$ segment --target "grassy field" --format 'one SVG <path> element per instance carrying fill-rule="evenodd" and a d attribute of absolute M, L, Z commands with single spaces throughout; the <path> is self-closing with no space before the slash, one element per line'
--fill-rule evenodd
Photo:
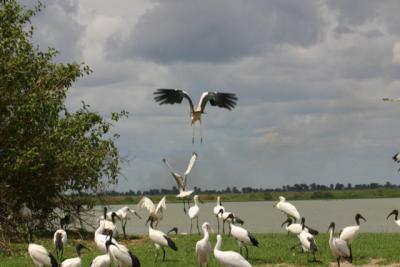
<path fill-rule="evenodd" d="M 249 252 L 250 263 L 254 266 L 269 266 L 273 265 L 286 266 L 328 266 L 335 263 L 335 258 L 331 255 L 328 244 L 328 234 L 319 234 L 316 239 L 319 249 L 317 256 L 318 262 L 308 262 L 306 254 L 301 254 L 298 248 L 292 252 L 290 248 L 298 242 L 297 237 L 291 235 L 281 234 L 259 234 L 255 236 L 260 241 L 260 248 L 250 247 Z M 181 267 L 198 266 L 194 251 L 195 243 L 202 237 L 199 235 L 179 235 L 171 237 L 175 240 L 178 248 L 177 252 L 167 249 L 166 262 L 161 262 L 162 253 L 157 263 L 154 262 L 155 250 L 154 246 L 146 236 L 142 236 L 133 238 L 128 241 L 120 241 L 124 244 L 127 245 L 140 260 L 142 266 L 148 267 L 152 266 Z M 361 233 L 357 239 L 353 242 L 354 265 L 360 265 L 373 262 L 376 264 L 383 265 L 393 263 L 400 264 L 400 234 L 388 233 Z M 17 267 L 34 266 L 27 252 L 27 244 L 12 244 L 15 251 L 14 255 L 10 256 L 0 254 L 0 266 L 9 267 Z M 81 242 L 90 248 L 91 250 L 83 254 L 83 266 L 89 266 L 91 261 L 98 253 L 94 243 L 91 239 L 83 240 L 72 239 L 68 244 L 64 252 L 64 257 L 75 257 L 74 246 L 77 242 Z M 222 250 L 238 250 L 238 245 L 230 236 L 223 236 Z M 35 243 L 41 244 L 53 251 L 51 239 L 47 238 L 36 238 Z M 209 267 L 215 266 L 219 266 L 211 255 Z M 213 247 L 215 243 L 215 235 L 211 235 L 211 241 Z"/>
<path fill-rule="evenodd" d="M 305 200 L 328 199 L 352 199 L 375 198 L 400 198 L 400 189 L 392 188 L 378 188 L 376 189 L 361 189 L 341 190 L 319 191 L 295 192 L 290 192 L 246 193 L 235 193 L 213 194 L 207 194 L 201 193 L 200 196 L 203 201 L 216 201 L 217 195 L 221 196 L 222 201 L 226 202 L 239 201 L 255 201 L 278 200 L 279 195 L 284 195 L 289 200 Z M 95 200 L 96 204 L 100 205 L 121 204 L 137 204 L 142 196 L 106 196 L 100 198 L 96 197 Z M 170 203 L 179 202 L 175 195 L 167 195 L 167 201 Z M 163 195 L 155 195 L 150 197 L 157 201 L 162 198 Z"/>

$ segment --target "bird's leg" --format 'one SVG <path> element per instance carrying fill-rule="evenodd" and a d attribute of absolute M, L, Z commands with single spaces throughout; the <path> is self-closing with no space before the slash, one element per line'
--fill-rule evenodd
<path fill-rule="evenodd" d="M 220 225 L 218 215 L 216 215 L 217 223 L 218 227 L 217 228 L 217 233 L 219 234 Z"/>
<path fill-rule="evenodd" d="M 199 225 L 198 216 L 196 217 L 197 221 L 197 226 L 198 234 L 200 234 Z"/>
<path fill-rule="evenodd" d="M 239 245 L 239 253 L 242 254 L 242 247 L 243 246 Z"/>
<path fill-rule="evenodd" d="M 156 247 L 156 252 L 155 261 L 153 262 L 156 262 L 158 258 L 158 253 L 159 253 L 157 248 Z"/>
<path fill-rule="evenodd" d="M 225 234 L 225 231 L 224 226 L 225 222 L 223 220 L 223 234 Z"/>
<path fill-rule="evenodd" d="M 126 229 L 125 231 L 126 223 L 128 221 L 122 221 L 122 227 L 124 238 L 125 240 L 126 238 Z"/>
<path fill-rule="evenodd" d="M 185 215 L 186 213 L 186 203 L 184 198 L 183 200 L 183 208 Z"/>
<path fill-rule="evenodd" d="M 162 246 L 163 254 L 163 261 L 165 261 L 165 255 L 166 253 L 164 248 Z"/>
<path fill-rule="evenodd" d="M 229 236 L 231 236 L 231 225 L 229 223 L 228 227 L 229 231 Z"/>
<path fill-rule="evenodd" d="M 194 144 L 195 130 L 194 124 L 192 122 L 192 144 Z"/>
<path fill-rule="evenodd" d="M 202 144 L 203 141 L 203 135 L 202 124 L 201 119 L 199 120 L 200 126 L 200 140 Z"/>
<path fill-rule="evenodd" d="M 246 245 L 244 247 L 246 251 L 246 259 L 248 259 L 248 249 Z"/>
<path fill-rule="evenodd" d="M 192 221 L 194 220 L 191 219 L 190 233 L 191 235 L 192 233 Z"/>
<path fill-rule="evenodd" d="M 337 261 L 338 267 L 340 267 L 340 257 L 341 256 L 337 257 Z"/>

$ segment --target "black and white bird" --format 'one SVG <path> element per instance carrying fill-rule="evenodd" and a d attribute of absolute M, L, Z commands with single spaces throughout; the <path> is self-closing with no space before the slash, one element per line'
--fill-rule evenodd
<path fill-rule="evenodd" d="M 41 245 L 36 244 L 32 242 L 32 234 L 29 230 L 28 233 L 28 241 L 29 243 L 28 248 L 28 252 L 32 260 L 37 267 L 45 267 L 43 266 L 57 267 L 59 266 L 57 261 L 53 255 L 44 247 Z"/>
<path fill-rule="evenodd" d="M 355 216 L 356 225 L 350 226 L 348 226 L 342 229 L 339 236 L 340 238 L 341 239 L 345 241 L 349 244 L 351 250 L 351 245 L 352 241 L 356 238 L 359 232 L 360 228 L 360 219 L 366 220 L 361 214 L 357 213 Z"/>
<path fill-rule="evenodd" d="M 53 239 L 53 243 L 55 247 L 56 254 L 56 258 L 61 259 L 63 255 L 63 251 L 64 247 L 67 242 L 67 235 L 66 231 L 62 229 L 58 229 L 54 234 Z"/>
<path fill-rule="evenodd" d="M 333 255 L 335 256 L 337 261 L 338 267 L 340 267 L 340 259 L 343 258 L 351 263 L 352 263 L 352 252 L 350 247 L 347 242 L 338 237 L 334 237 L 335 225 L 333 221 L 328 228 L 329 234 L 329 246 Z"/>
<path fill-rule="evenodd" d="M 163 196 L 163 197 L 158 203 L 156 207 L 155 205 L 151 199 L 145 196 L 139 201 L 138 205 L 140 208 L 144 208 L 147 209 L 152 219 L 151 222 L 156 222 L 155 227 L 156 228 L 157 228 L 159 221 L 162 220 L 164 210 L 166 210 L 166 196 Z M 146 225 L 149 221 L 149 219 L 146 223 Z"/>
<path fill-rule="evenodd" d="M 195 107 L 191 98 L 188 93 L 182 90 L 176 89 L 158 89 L 154 94 L 154 100 L 161 105 L 166 104 L 180 104 L 185 97 L 188 100 L 190 108 L 191 124 L 193 128 L 192 143 L 194 143 L 194 125 L 198 120 L 200 124 L 200 137 L 201 143 L 203 139 L 203 135 L 201 125 L 202 119 L 201 117 L 204 112 L 207 103 L 210 102 L 211 106 L 216 106 L 230 110 L 234 108 L 238 99 L 235 94 L 231 93 L 213 92 L 204 92 L 201 96 L 200 100 L 197 107 Z"/>
<path fill-rule="evenodd" d="M 154 218 L 155 217 L 149 216 L 148 220 L 146 221 L 150 222 L 149 229 L 149 236 L 150 240 L 152 240 L 156 248 L 156 256 L 155 261 L 157 261 L 159 248 L 160 249 L 162 249 L 163 253 L 163 262 L 165 259 L 165 255 L 166 253 L 164 247 L 168 247 L 175 251 L 179 250 L 178 249 L 174 241 L 167 235 L 161 231 L 153 228 Z M 173 228 L 170 232 L 173 230 L 177 233 L 177 228 Z"/>
<path fill-rule="evenodd" d="M 169 169 L 171 173 L 175 180 L 179 190 L 179 194 L 175 196 L 183 200 L 184 209 L 184 213 L 186 213 L 186 200 L 188 203 L 188 208 L 189 206 L 190 197 L 194 191 L 192 190 L 188 190 L 187 185 L 187 177 L 190 173 L 193 167 L 198 156 L 194 151 L 190 159 L 186 170 L 183 175 L 180 174 L 174 171 L 174 170 L 169 163 L 165 158 L 162 160 L 164 163 Z"/>
<path fill-rule="evenodd" d="M 394 210 L 390 213 L 389 214 L 387 217 L 387 221 L 391 215 L 394 215 L 395 217 L 395 222 L 397 226 L 400 226 L 400 219 L 398 217 L 399 213 L 397 209 Z"/>
<path fill-rule="evenodd" d="M 300 214 L 297 209 L 294 205 L 286 201 L 285 197 L 281 196 L 279 198 L 279 202 L 278 202 L 273 206 L 275 207 L 285 214 L 288 217 L 294 218 L 295 222 L 300 221 L 301 217 Z"/>
<path fill-rule="evenodd" d="M 126 225 L 129 218 L 129 213 L 131 213 L 133 214 L 140 219 L 142 219 L 140 215 L 134 210 L 128 207 L 129 206 L 125 206 L 115 211 L 116 216 L 117 215 L 116 219 L 117 218 L 121 221 L 123 233 L 124 235 L 124 239 L 126 239 Z M 108 212 L 107 215 L 107 219 L 111 219 L 112 215 L 112 212 Z"/>
<path fill-rule="evenodd" d="M 400 98 L 382 98 L 383 101 L 394 102 L 400 102 Z"/>
<path fill-rule="evenodd" d="M 222 215 L 225 211 L 225 209 L 222 205 L 222 203 L 220 199 L 220 196 L 217 196 L 217 205 L 213 208 L 213 212 L 216 217 L 217 221 L 218 228 L 217 229 L 217 233 L 219 234 L 220 225 L 219 220 L 221 217 L 222 219 Z M 221 211 L 222 209 L 222 213 Z"/>
<path fill-rule="evenodd" d="M 244 224 L 244 221 L 238 217 L 232 212 L 228 211 L 224 211 L 224 209 L 221 209 L 219 213 L 221 216 L 223 220 L 223 233 L 225 233 L 224 226 L 226 221 L 242 225 Z M 231 227 L 230 224 L 228 224 L 229 228 L 229 235 L 231 231 Z"/>
<path fill-rule="evenodd" d="M 202 225 L 202 230 L 204 235 L 202 239 L 196 242 L 195 250 L 198 260 L 200 267 L 206 266 L 208 261 L 208 259 L 211 253 L 211 244 L 209 240 L 209 232 L 211 231 L 211 227 L 209 223 L 205 221 Z"/>
<path fill-rule="evenodd" d="M 81 267 L 82 260 L 81 257 L 81 250 L 83 249 L 87 249 L 88 251 L 88 248 L 81 244 L 77 244 L 76 247 L 76 249 L 77 257 L 72 258 L 64 260 L 61 264 L 60 267 Z"/>
<path fill-rule="evenodd" d="M 231 230 L 231 234 L 238 242 L 240 249 L 240 253 L 241 255 L 242 247 L 244 247 L 246 251 L 246 259 L 248 259 L 248 250 L 247 245 L 250 245 L 258 247 L 259 243 L 253 235 L 247 230 L 242 227 L 236 225 L 231 222 L 230 224 Z"/>
<path fill-rule="evenodd" d="M 222 237 L 218 233 L 217 237 L 217 241 L 216 244 L 214 248 L 214 256 L 219 264 L 226 267 L 251 267 L 251 265 L 243 256 L 238 253 L 234 251 L 221 251 Z"/>
<path fill-rule="evenodd" d="M 106 248 L 108 252 L 111 256 L 116 265 L 118 266 L 141 267 L 139 259 L 130 251 L 124 246 L 115 244 L 112 239 L 112 236 L 110 235 L 105 244 Z"/>
<path fill-rule="evenodd" d="M 116 218 L 120 219 L 116 212 L 112 212 L 111 215 L 111 220 L 106 219 L 104 222 L 104 230 L 103 234 L 108 235 L 112 234 L 113 237 L 117 237 L 118 236 L 118 232 L 115 219 Z"/>
<path fill-rule="evenodd" d="M 291 233 L 295 235 L 299 235 L 303 229 L 303 224 L 304 226 L 304 230 L 307 231 L 314 236 L 319 234 L 317 233 L 320 233 L 316 230 L 305 225 L 305 219 L 303 216 L 301 219 L 301 223 L 293 223 L 293 222 L 292 218 L 286 218 L 288 219 L 284 221 L 281 226 L 282 228 L 286 223 L 286 227 L 285 227 L 289 234 L 290 233 Z"/>
<path fill-rule="evenodd" d="M 92 262 L 91 262 L 89 266 L 92 267 L 110 267 L 111 265 L 111 260 L 110 255 L 109 253 L 105 253 L 107 254 L 100 255 L 94 258 Z"/>
<path fill-rule="evenodd" d="M 400 153 L 396 153 L 392 158 L 396 163 L 400 163 Z M 400 172 L 400 168 L 399 167 L 398 172 Z"/>

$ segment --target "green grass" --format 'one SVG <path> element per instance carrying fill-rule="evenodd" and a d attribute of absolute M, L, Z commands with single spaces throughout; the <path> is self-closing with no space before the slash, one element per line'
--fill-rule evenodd
<path fill-rule="evenodd" d="M 290 248 L 296 243 L 298 243 L 297 237 L 291 235 L 281 234 L 257 234 L 256 237 L 260 243 L 260 248 L 249 247 L 249 251 L 250 263 L 254 266 L 268 266 L 272 265 L 289 266 L 326 266 L 335 261 L 328 247 L 328 234 L 319 234 L 316 239 L 319 249 L 317 256 L 318 263 L 308 262 L 306 254 L 300 253 L 300 247 L 293 251 Z M 162 256 L 160 251 L 159 261 L 154 263 L 155 248 L 151 241 L 145 236 L 137 237 L 128 241 L 120 241 L 124 244 L 127 245 L 140 260 L 142 265 L 148 267 L 154 266 L 181 267 L 198 266 L 194 251 L 195 243 L 202 237 L 199 235 L 179 235 L 177 236 L 172 236 L 176 243 L 178 248 L 177 252 L 167 249 L 167 254 L 165 263 L 160 261 Z M 392 263 L 400 263 L 400 253 L 398 253 L 400 246 L 400 234 L 394 233 L 361 233 L 353 243 L 353 254 L 354 258 L 353 265 L 359 265 L 369 263 L 374 259 L 380 265 Z M 0 253 L 0 266 L 17 267 L 34 266 L 27 252 L 27 244 L 21 243 L 13 243 L 12 246 L 14 253 L 11 257 Z M 64 257 L 75 257 L 74 246 L 78 241 L 92 249 L 83 255 L 83 266 L 89 266 L 90 261 L 96 256 L 99 255 L 94 243 L 91 239 L 85 240 L 78 240 L 74 239 L 70 240 L 64 252 Z M 238 245 L 230 236 L 223 236 L 223 241 L 222 250 L 238 250 Z M 50 238 L 35 239 L 35 243 L 41 244 L 53 251 L 53 247 Z M 209 267 L 219 266 L 211 255 Z M 215 235 L 211 235 L 211 242 L 213 246 L 215 243 Z"/>
<path fill-rule="evenodd" d="M 339 190 L 316 191 L 298 192 L 270 192 L 266 193 L 262 192 L 258 193 L 236 193 L 210 194 L 200 193 L 200 196 L 203 201 L 215 202 L 218 195 L 220 195 L 223 202 L 256 201 L 277 200 L 280 195 L 284 196 L 289 200 L 306 200 L 329 199 L 355 199 L 378 198 L 400 198 L 400 190 L 395 188 L 378 188 L 376 189 L 361 189 Z M 94 198 L 95 204 L 100 205 L 125 204 L 137 204 L 141 198 L 141 196 L 104 196 Z M 181 202 L 174 195 L 167 195 L 167 203 Z M 164 195 L 154 195 L 150 197 L 156 201 L 161 199 Z"/>

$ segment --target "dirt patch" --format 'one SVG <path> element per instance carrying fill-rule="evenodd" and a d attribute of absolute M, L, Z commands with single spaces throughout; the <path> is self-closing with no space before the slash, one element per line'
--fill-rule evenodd
<path fill-rule="evenodd" d="M 400 265 L 400 263 L 393 263 L 385 265 L 381 263 L 384 260 L 382 259 L 372 259 L 369 263 L 361 265 L 356 265 L 358 266 L 365 267 L 384 266 L 391 267 L 399 267 Z M 357 266 L 355 265 L 353 265 L 347 262 L 341 262 L 340 266 L 342 267 L 346 267 Z M 335 262 L 333 262 L 328 266 L 335 267 L 337 266 L 337 263 Z"/>

